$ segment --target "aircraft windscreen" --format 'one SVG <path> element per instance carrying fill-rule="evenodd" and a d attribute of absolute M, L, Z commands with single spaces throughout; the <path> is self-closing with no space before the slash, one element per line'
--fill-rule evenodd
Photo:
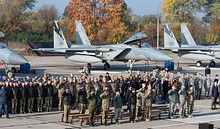
<path fill-rule="evenodd" d="M 142 48 L 148 48 L 152 47 L 152 46 L 145 42 L 145 43 L 142 44 Z"/>
<path fill-rule="evenodd" d="M 7 45 L 3 44 L 5 43 L 0 43 L 0 49 L 3 49 L 7 48 Z"/>

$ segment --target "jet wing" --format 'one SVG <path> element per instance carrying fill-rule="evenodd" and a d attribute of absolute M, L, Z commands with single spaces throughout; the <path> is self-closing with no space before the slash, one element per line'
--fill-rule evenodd
<path fill-rule="evenodd" d="M 98 52 L 96 51 L 103 52 L 107 52 L 112 51 L 112 49 L 99 47 L 87 47 L 89 48 L 85 47 L 77 47 L 75 48 L 44 48 L 34 49 L 32 50 L 37 51 L 52 52 L 57 52 L 66 53 L 81 52 L 85 51 L 90 52 Z"/>
<path fill-rule="evenodd" d="M 159 49 L 166 50 L 171 50 L 186 51 L 200 51 L 198 50 L 203 51 L 211 51 L 218 52 L 219 51 L 220 53 L 220 47 L 164 47 Z"/>
<path fill-rule="evenodd" d="M 188 47 L 190 48 L 186 47 L 184 48 L 180 48 L 177 50 L 182 51 L 199 51 L 197 50 L 204 51 L 216 51 L 214 52 L 220 51 L 220 47 L 216 48 L 218 47 L 212 48 L 214 47 Z"/>

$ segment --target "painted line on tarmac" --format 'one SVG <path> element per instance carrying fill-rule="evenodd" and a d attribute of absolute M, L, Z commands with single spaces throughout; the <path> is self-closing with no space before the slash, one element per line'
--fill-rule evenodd
<path fill-rule="evenodd" d="M 124 72 L 122 71 L 117 71 L 119 72 L 115 71 L 91 71 L 91 74 L 97 73 L 101 73 L 104 74 L 108 72 L 110 74 L 116 74 Z M 80 73 L 83 71 L 78 71 Z"/>
<path fill-rule="evenodd" d="M 185 123 L 180 123 L 178 124 L 172 124 L 159 126 L 148 127 L 151 129 L 158 128 L 163 128 L 161 129 L 168 127 L 173 127 L 177 126 L 178 129 L 178 126 L 182 126 L 187 124 Z"/>
<path fill-rule="evenodd" d="M 192 69 L 205 70 L 205 67 L 188 67 Z M 212 66 L 211 70 L 220 70 L 220 68 L 213 68 Z"/>

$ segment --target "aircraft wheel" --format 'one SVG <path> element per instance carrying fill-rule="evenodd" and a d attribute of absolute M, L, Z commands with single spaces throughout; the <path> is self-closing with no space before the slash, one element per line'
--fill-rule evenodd
<path fill-rule="evenodd" d="M 106 62 L 104 65 L 104 70 L 109 70 L 110 68 L 110 64 Z"/>
<path fill-rule="evenodd" d="M 211 61 L 210 63 L 210 67 L 214 67 L 216 65 L 215 61 Z"/>
<path fill-rule="evenodd" d="M 196 64 L 197 68 L 198 67 L 202 66 L 202 62 L 201 61 L 197 61 Z"/>

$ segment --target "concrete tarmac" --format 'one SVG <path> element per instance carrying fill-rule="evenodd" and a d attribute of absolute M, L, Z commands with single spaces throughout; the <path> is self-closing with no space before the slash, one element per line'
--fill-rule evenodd
<path fill-rule="evenodd" d="M 79 120 L 74 120 L 72 124 L 61 123 L 61 115 L 63 112 L 56 111 L 39 113 L 27 114 L 20 114 L 10 115 L 10 119 L 6 119 L 4 115 L 0 122 L 0 129 L 47 129 L 68 129 L 83 128 L 106 129 L 110 128 L 131 129 L 137 128 L 144 129 L 151 129 L 155 128 L 160 129 L 194 129 L 198 128 L 198 123 L 210 123 L 214 124 L 214 129 L 220 128 L 220 110 L 211 110 L 211 99 L 204 99 L 202 100 L 196 100 L 195 102 L 194 118 L 190 118 L 180 119 L 177 114 L 177 119 L 168 119 L 165 113 L 161 120 L 154 117 L 151 122 L 139 121 L 136 123 L 129 123 L 129 119 L 126 118 L 122 120 L 122 124 L 118 125 L 112 124 L 108 126 L 104 126 L 100 125 L 100 122 L 96 122 L 97 126 L 95 127 L 90 127 L 87 125 L 79 126 Z M 67 60 L 63 57 L 58 56 L 54 57 L 43 57 L 30 56 L 26 57 L 29 61 L 32 67 L 31 68 L 36 70 L 38 74 L 26 74 L 16 73 L 15 75 L 18 77 L 22 77 L 29 76 L 33 77 L 38 76 L 43 76 L 43 73 L 46 72 L 51 75 L 55 76 L 66 75 L 66 76 L 71 73 L 75 75 L 80 75 L 84 64 L 82 63 L 77 63 Z M 204 67 L 198 68 L 194 67 L 196 61 L 189 60 L 180 58 L 176 55 L 171 55 L 174 57 L 175 67 L 176 70 L 179 61 L 179 66 L 183 69 L 181 72 L 186 73 L 186 72 L 193 73 L 199 73 L 204 74 Z M 111 65 L 111 70 L 109 72 L 112 77 L 115 74 L 122 75 L 126 76 L 128 71 L 127 64 L 123 63 L 115 62 L 109 62 Z M 150 71 L 156 66 L 163 66 L 163 62 L 153 62 L 147 67 L 145 67 L 145 61 L 141 61 L 134 64 L 134 72 L 138 70 L 142 72 L 146 71 Z M 92 64 L 92 76 L 104 75 L 107 71 L 103 70 L 103 63 Z M 211 68 L 211 76 L 213 79 L 215 75 L 220 73 L 220 63 L 216 62 L 217 66 L 215 68 Z M 206 66 L 210 62 L 206 62 L 202 65 Z M 77 112 L 75 109 L 71 112 Z M 174 73 L 179 72 L 175 70 Z"/>

